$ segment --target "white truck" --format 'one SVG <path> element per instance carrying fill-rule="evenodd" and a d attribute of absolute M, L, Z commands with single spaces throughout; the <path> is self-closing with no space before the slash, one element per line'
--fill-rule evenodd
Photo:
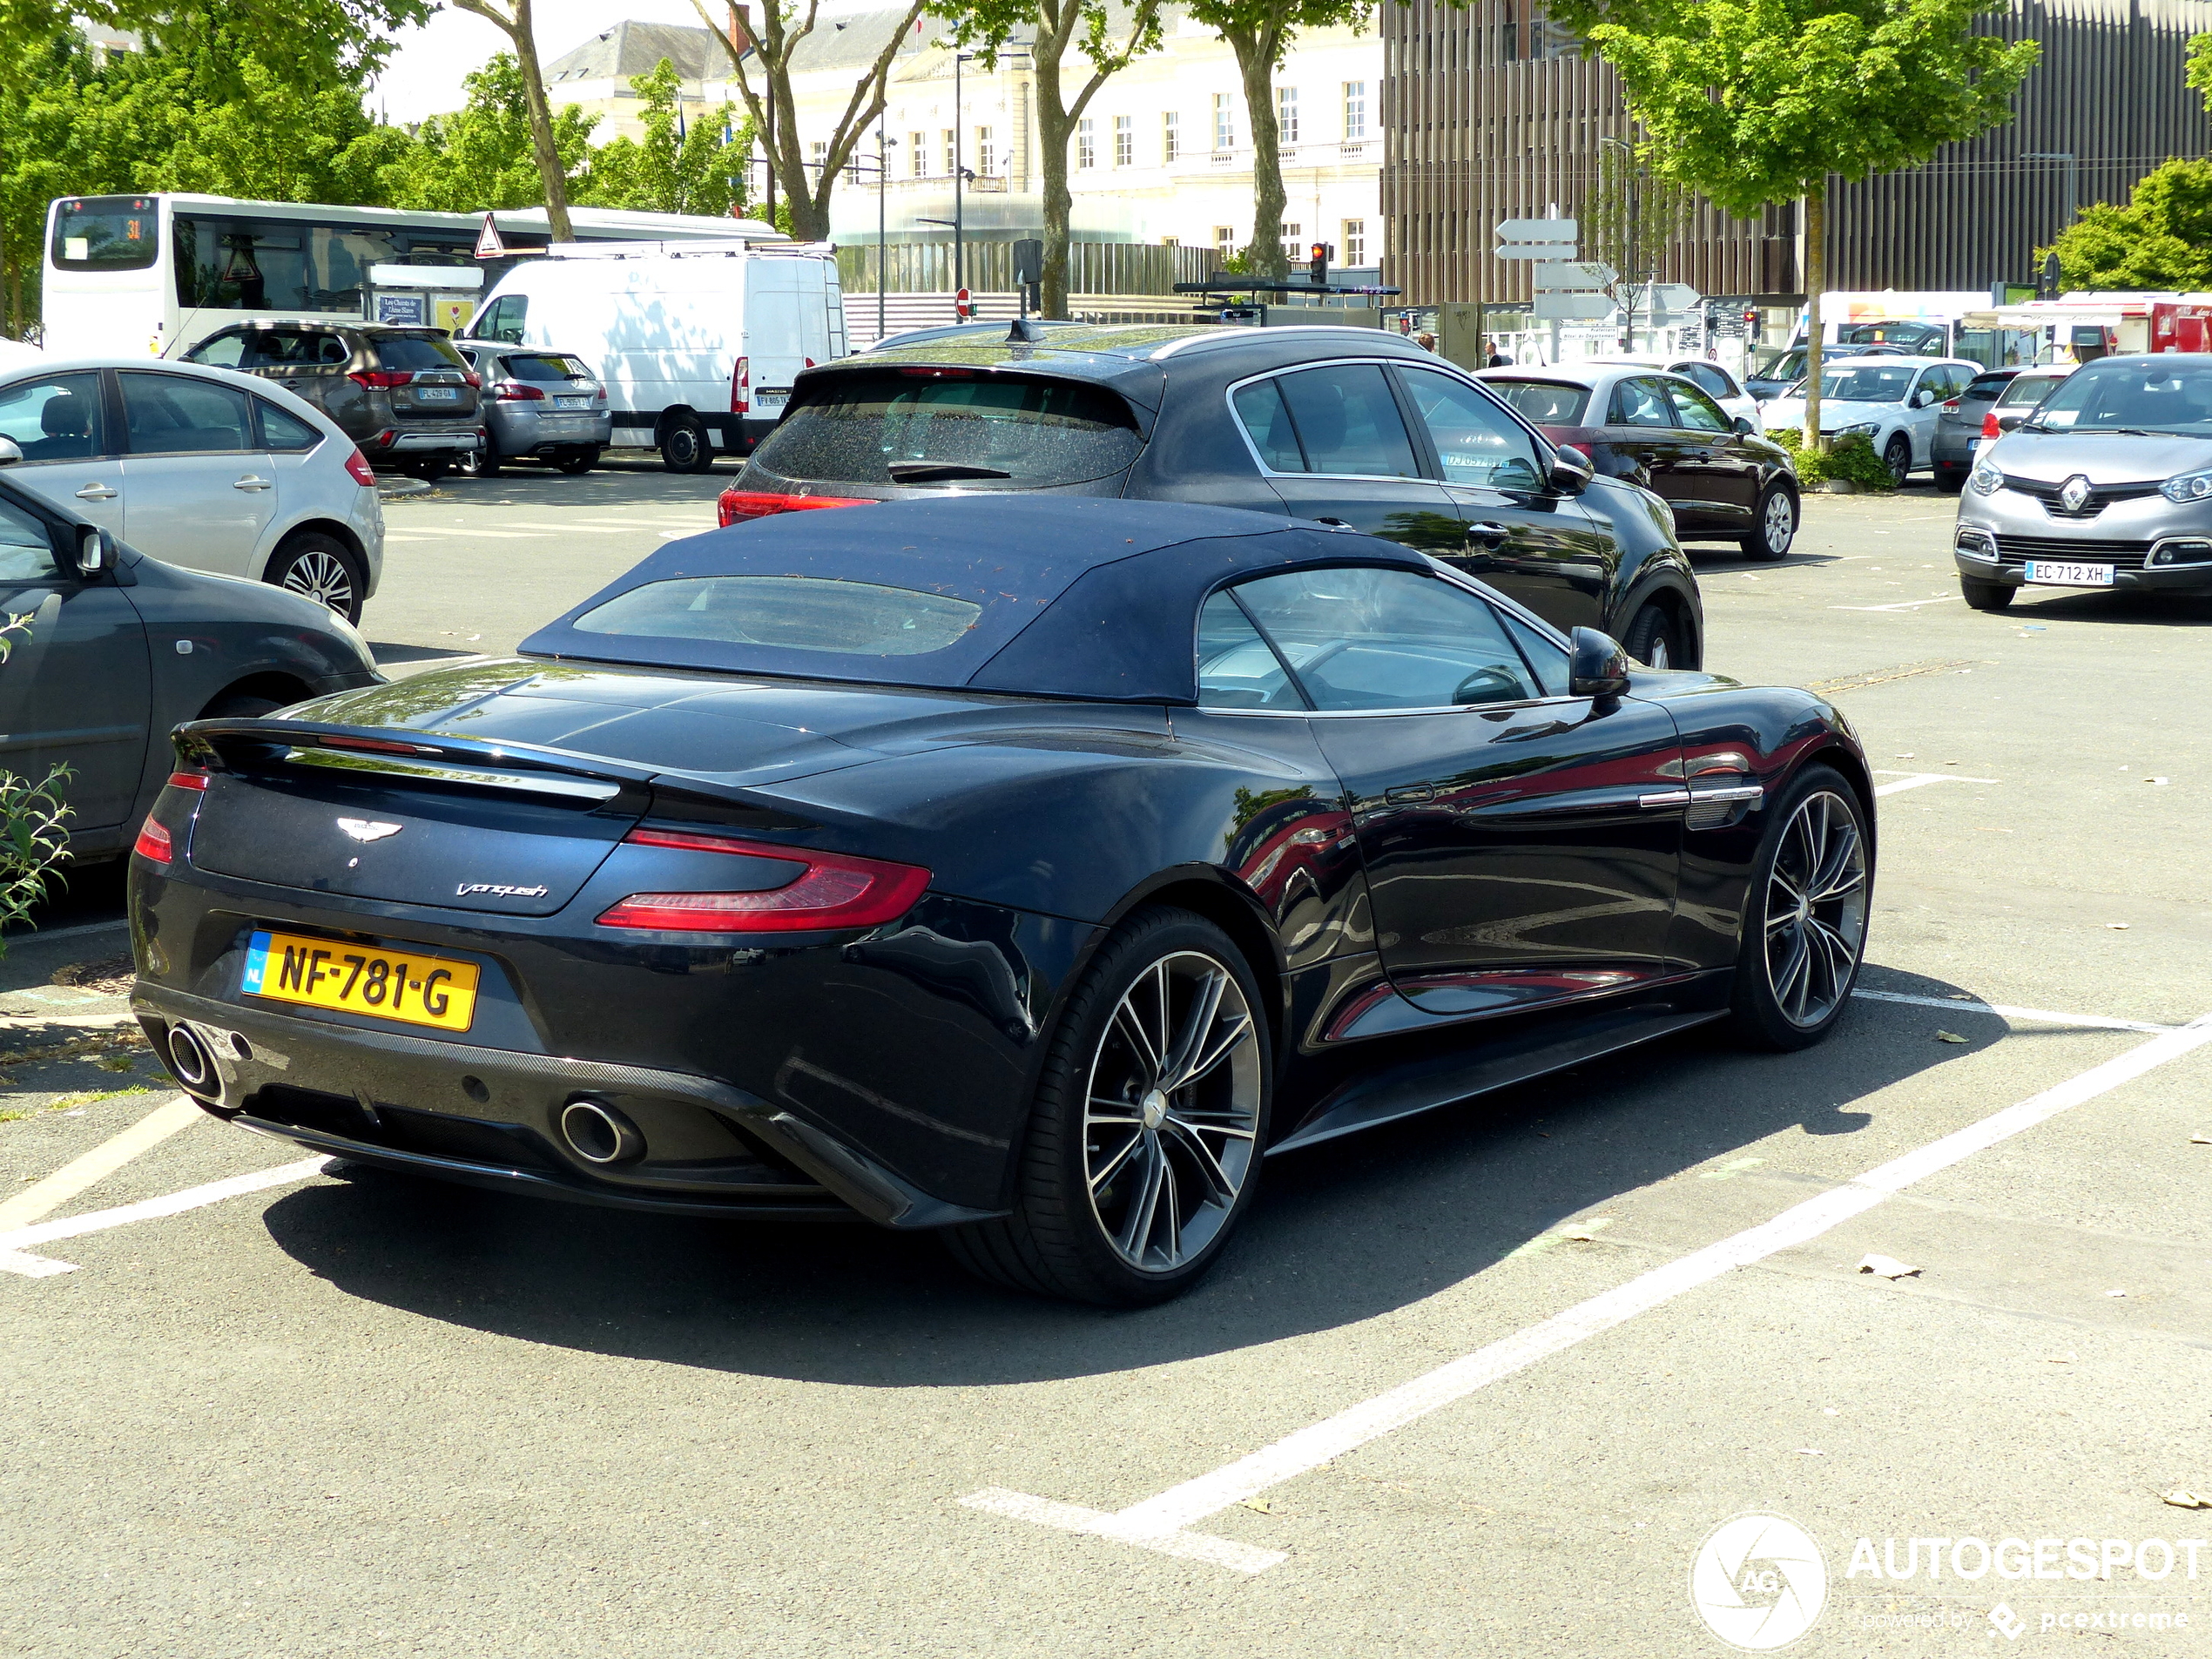
<path fill-rule="evenodd" d="M 505 274 L 477 313 L 466 337 L 542 347 L 581 357 L 594 368 L 606 388 L 616 446 L 658 448 L 667 468 L 678 472 L 705 472 L 718 452 L 745 455 L 781 415 L 799 371 L 847 353 L 840 282 L 833 250 L 826 245 L 754 244 L 731 242 L 558 244 Z"/>

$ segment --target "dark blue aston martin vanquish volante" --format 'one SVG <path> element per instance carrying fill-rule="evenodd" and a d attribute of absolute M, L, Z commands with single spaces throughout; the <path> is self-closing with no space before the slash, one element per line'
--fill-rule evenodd
<path fill-rule="evenodd" d="M 677 542 L 526 642 L 520 656 L 324 698 L 272 717 L 193 723 L 132 860 L 138 1017 L 184 1089 L 239 1125 L 368 1163 L 571 1199 L 705 1216 L 860 1217 L 891 1228 L 941 1229 L 968 1266 L 1015 1286 L 1112 1305 L 1162 1299 L 1204 1274 L 1255 1197 L 1262 1159 L 1719 1018 L 1769 1049 L 1816 1042 L 1839 1015 L 1862 955 L 1873 868 L 1872 797 L 1861 751 L 1840 715 L 1811 694 L 1636 668 L 1595 631 L 1565 637 L 1470 578 L 1399 544 L 1218 508 L 1004 495 L 781 516 Z"/>

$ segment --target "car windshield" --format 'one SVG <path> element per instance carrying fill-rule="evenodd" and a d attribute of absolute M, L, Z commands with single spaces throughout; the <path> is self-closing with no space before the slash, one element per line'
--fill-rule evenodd
<path fill-rule="evenodd" d="M 1485 384 L 1533 424 L 1541 425 L 1580 425 L 1589 395 L 1588 388 L 1549 381 L 1487 379 Z"/>
<path fill-rule="evenodd" d="M 1877 367 L 1869 365 L 1840 368 L 1822 373 L 1821 395 L 1826 400 L 1866 402 L 1901 402 L 1912 386 L 1917 370 L 1911 367 Z"/>
<path fill-rule="evenodd" d="M 620 595 L 578 617 L 573 625 L 579 632 L 670 639 L 693 639 L 858 656 L 906 657 L 937 651 L 960 640 L 982 612 L 980 604 L 955 597 L 881 584 L 790 576 L 734 575 L 655 581 Z"/>
<path fill-rule="evenodd" d="M 2025 426 L 2040 430 L 2143 432 L 2212 437 L 2212 364 L 2178 356 L 2165 356 L 2148 361 L 2124 360 L 2085 367 L 2053 388 Z"/>
<path fill-rule="evenodd" d="M 1103 477 L 1128 468 L 1142 446 L 1136 421 L 1122 398 L 1103 388 L 1074 381 L 980 374 L 967 369 L 902 368 L 841 374 L 801 392 L 801 399 L 758 448 L 753 460 L 765 471 L 787 478 L 875 484 L 921 484 L 1006 481 L 1021 485 L 1063 485 Z"/>
<path fill-rule="evenodd" d="M 466 369 L 467 365 L 457 351 L 442 335 L 388 334 L 373 337 L 373 346 L 381 366 L 388 369 L 414 372 L 454 368 Z"/>

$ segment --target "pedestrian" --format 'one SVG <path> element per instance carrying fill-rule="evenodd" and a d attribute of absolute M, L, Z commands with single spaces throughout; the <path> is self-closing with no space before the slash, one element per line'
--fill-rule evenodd
<path fill-rule="evenodd" d="M 1490 342 L 1487 361 L 1487 366 L 1492 368 L 1511 366 L 1511 361 L 1494 341 Z"/>
<path fill-rule="evenodd" d="M 1432 333 L 1424 331 L 1415 336 L 1416 343 L 1425 350 L 1433 353 L 1436 351 L 1436 336 Z"/>

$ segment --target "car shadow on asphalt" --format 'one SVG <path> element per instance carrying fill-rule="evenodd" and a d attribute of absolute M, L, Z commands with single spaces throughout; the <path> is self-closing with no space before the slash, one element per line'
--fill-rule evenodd
<path fill-rule="evenodd" d="M 865 1227 L 707 1222 L 571 1205 L 350 1168 L 345 1180 L 293 1191 L 266 1211 L 266 1224 L 282 1250 L 342 1292 L 441 1321 L 531 1343 L 734 1372 L 889 1388 L 986 1385 L 1102 1373 L 1222 1352 L 1356 1323 L 1411 1304 L 1480 1271 L 1567 1218 L 1793 1128 L 1819 1136 L 1857 1134 L 1872 1120 L 1855 1103 L 1894 1083 L 1976 1052 L 2004 1035 L 2000 1022 L 1958 1018 L 1970 1042 L 1938 1044 L 1928 1036 L 1932 1011 L 1857 1000 L 1828 1043 L 1795 1055 L 1750 1054 L 1714 1027 L 1267 1163 L 1263 1196 L 1218 1271 L 1190 1297 L 1159 1308 L 1118 1313 L 1034 1299 L 970 1280 L 932 1238 Z M 1942 999 L 1954 988 L 1891 972 L 1883 988 Z"/>
<path fill-rule="evenodd" d="M 2059 621 L 2128 626 L 2150 625 L 2193 628 L 2212 626 L 2212 597 L 2023 587 L 2014 605 L 1992 619 L 2017 624 Z"/>

